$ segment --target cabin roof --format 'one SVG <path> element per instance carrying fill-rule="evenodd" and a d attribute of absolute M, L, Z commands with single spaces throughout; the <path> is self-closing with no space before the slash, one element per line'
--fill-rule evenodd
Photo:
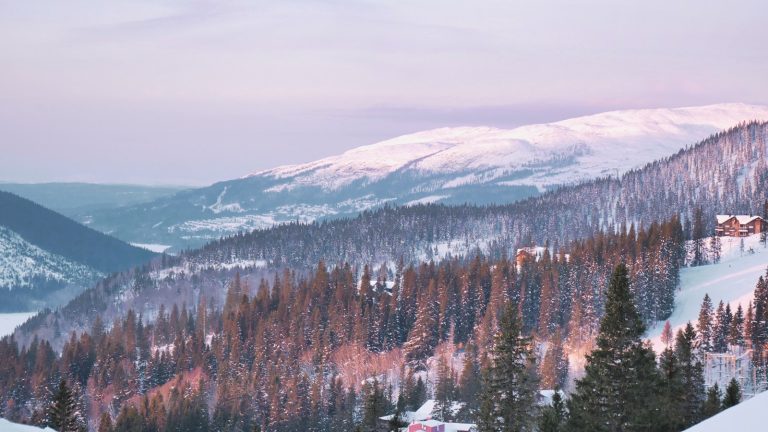
<path fill-rule="evenodd" d="M 757 219 L 763 219 L 759 216 L 745 215 L 716 215 L 717 224 L 722 224 L 735 217 L 740 225 L 747 224 Z"/>

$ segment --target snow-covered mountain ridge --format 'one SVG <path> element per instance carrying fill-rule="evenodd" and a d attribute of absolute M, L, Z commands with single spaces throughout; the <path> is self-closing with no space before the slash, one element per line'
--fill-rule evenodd
<path fill-rule="evenodd" d="M 511 172 L 528 168 L 534 172 L 514 183 L 544 186 L 569 183 L 624 171 L 666 156 L 715 132 L 733 126 L 742 121 L 768 119 L 768 107 L 735 103 L 683 108 L 614 111 L 545 124 L 529 125 L 507 130 L 489 127 L 466 127 L 444 128 L 420 132 L 353 149 L 338 155 L 305 164 L 283 166 L 253 174 L 289 180 L 271 188 L 276 191 L 292 189 L 301 186 L 319 186 L 333 191 L 357 181 L 376 182 L 396 172 L 410 171 L 423 175 L 427 173 L 446 174 L 485 171 L 485 176 L 456 177 L 445 181 L 435 189 L 456 187 L 466 182 L 487 182 Z M 567 169 L 552 169 L 562 166 Z"/>
<path fill-rule="evenodd" d="M 197 246 L 219 237 L 299 220 L 303 222 L 355 215 L 362 211 L 387 205 L 407 205 L 433 203 L 454 204 L 504 204 L 535 196 L 546 190 L 599 177 L 613 176 L 669 156 L 718 132 L 750 120 L 768 120 L 768 107 L 734 103 L 685 108 L 616 111 L 546 124 L 524 126 L 509 130 L 487 127 L 444 128 L 416 133 L 353 149 L 339 155 L 304 164 L 283 166 L 202 188 L 185 191 L 150 202 L 120 209 L 90 212 L 78 218 L 92 227 L 133 243 L 172 245 L 174 250 Z"/>
<path fill-rule="evenodd" d="M 46 251 L 28 242 L 16 233 L 0 225 L 0 290 L 8 290 L 28 288 L 35 286 L 35 280 L 41 279 L 63 283 L 90 283 L 105 275 L 87 266 L 74 262 L 63 257 Z"/>

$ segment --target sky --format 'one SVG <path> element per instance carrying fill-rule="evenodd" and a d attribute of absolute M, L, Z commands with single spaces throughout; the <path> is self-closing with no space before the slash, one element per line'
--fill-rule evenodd
<path fill-rule="evenodd" d="M 484 125 L 503 127 L 550 121 L 616 109 L 687 106 L 724 102 L 768 103 L 768 25 L 768 3 L 763 0 L 596 1 L 316 0 L 67 0 L 0 0 L 0 181 L 35 182 L 58 181 L 203 185 L 284 164 L 305 162 L 406 133 L 443 126 Z"/>

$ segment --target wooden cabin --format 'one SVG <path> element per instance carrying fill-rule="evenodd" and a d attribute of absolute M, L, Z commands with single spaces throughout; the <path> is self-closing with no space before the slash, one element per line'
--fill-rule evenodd
<path fill-rule="evenodd" d="M 766 222 L 761 216 L 741 215 L 717 215 L 717 224 L 715 230 L 716 236 L 745 237 L 754 234 L 761 233 L 767 229 Z"/>

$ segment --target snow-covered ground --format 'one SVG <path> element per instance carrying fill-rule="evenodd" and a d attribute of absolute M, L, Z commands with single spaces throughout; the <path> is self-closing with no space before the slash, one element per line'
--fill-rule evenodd
<path fill-rule="evenodd" d="M 681 269 L 680 288 L 675 297 L 675 306 L 669 321 L 674 333 L 689 321 L 696 325 L 701 304 L 705 294 L 709 294 L 715 308 L 720 300 L 731 305 L 733 312 L 740 303 L 744 309 L 753 298 L 754 289 L 759 277 L 766 274 L 768 263 L 768 249 L 761 245 L 759 234 L 744 238 L 744 251 L 741 250 L 741 238 L 721 237 L 722 251 L 720 263 L 716 264 Z M 660 339 L 665 322 L 659 321 L 647 334 L 658 353 L 665 348 Z"/>
<path fill-rule="evenodd" d="M 4 336 L 9 335 L 14 332 L 15 328 L 24 323 L 28 319 L 36 314 L 38 312 L 23 312 L 21 313 L 0 313 L 0 338 Z M 0 431 L 3 430 L 1 427 Z"/>
<path fill-rule="evenodd" d="M 162 253 L 169 249 L 171 247 L 170 245 L 156 244 L 133 243 L 129 243 L 133 246 L 141 248 L 157 253 Z"/>
<path fill-rule="evenodd" d="M 53 429 L 49 428 L 44 429 L 33 426 L 19 424 L 8 421 L 4 419 L 0 418 L 0 431 L 5 432 L 55 432 Z"/>
<path fill-rule="evenodd" d="M 37 278 L 70 282 L 88 281 L 95 280 L 100 274 L 94 270 L 82 264 L 69 260 L 62 256 L 48 252 L 30 243 L 15 232 L 7 228 L 0 226 L 0 288 L 17 288 L 30 286 L 33 280 Z"/>
<path fill-rule="evenodd" d="M 327 190 L 335 190 L 356 182 L 376 182 L 396 172 L 433 173 L 456 176 L 445 180 L 443 188 L 488 182 L 521 169 L 551 165 L 552 169 L 539 172 L 520 180 L 520 184 L 533 185 L 562 184 L 621 172 L 667 156 L 716 132 L 733 126 L 745 120 L 768 119 L 768 107 L 733 103 L 694 107 L 614 111 L 546 124 L 529 125 L 507 130 L 490 127 L 459 127 L 430 130 L 402 136 L 374 144 L 356 148 L 339 155 L 304 164 L 282 166 L 252 174 L 286 181 L 270 190 L 291 190 L 301 186 L 318 186 Z M 556 169 L 567 161 L 575 162 L 566 169 Z"/>
<path fill-rule="evenodd" d="M 768 391 L 756 396 L 722 412 L 686 430 L 685 432 L 712 432 L 735 431 L 756 431 L 768 429 L 765 420 L 765 413 L 768 406 Z"/>

